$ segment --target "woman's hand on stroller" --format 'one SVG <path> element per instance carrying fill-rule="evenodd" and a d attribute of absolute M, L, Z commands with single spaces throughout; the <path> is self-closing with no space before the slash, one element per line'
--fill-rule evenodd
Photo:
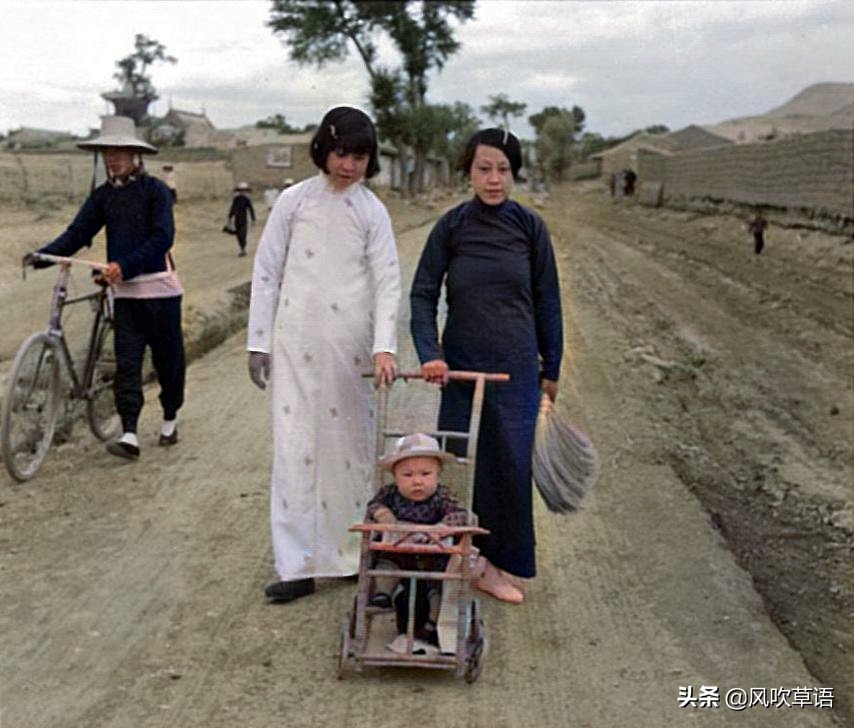
<path fill-rule="evenodd" d="M 443 385 L 448 382 L 448 373 L 449 369 L 447 364 L 444 360 L 436 359 L 423 363 L 421 367 L 421 373 L 425 381 L 436 384 Z"/>
<path fill-rule="evenodd" d="M 393 354 L 389 352 L 378 352 L 373 355 L 374 369 L 374 383 L 376 388 L 384 384 L 390 386 L 394 381 L 396 370 L 395 358 Z"/>

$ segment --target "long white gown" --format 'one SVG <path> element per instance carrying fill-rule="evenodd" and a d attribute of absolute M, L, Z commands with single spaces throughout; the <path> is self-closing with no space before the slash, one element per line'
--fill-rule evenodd
<path fill-rule="evenodd" d="M 261 236 L 254 261 L 247 350 L 272 353 L 271 394 L 274 445 L 270 513 L 275 568 L 281 580 L 352 575 L 358 568 L 358 535 L 347 533 L 350 525 L 363 519 L 366 501 L 371 497 L 375 435 L 375 401 L 372 381 L 361 376 L 372 369 L 372 355 L 379 351 L 396 353 L 396 320 L 400 297 L 400 269 L 389 215 L 380 200 L 359 182 L 337 192 L 322 173 L 285 190 L 275 203 Z"/>

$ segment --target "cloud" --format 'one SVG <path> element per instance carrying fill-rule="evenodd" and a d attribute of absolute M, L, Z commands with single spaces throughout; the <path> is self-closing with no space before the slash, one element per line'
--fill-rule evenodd
<path fill-rule="evenodd" d="M 664 123 L 673 128 L 761 112 L 780 104 L 807 85 L 822 81 L 854 81 L 849 39 L 854 36 L 854 4 L 846 0 L 775 2 L 545 2 L 478 0 L 474 20 L 454 27 L 463 46 L 440 73 L 431 73 L 428 99 L 445 104 L 463 100 L 476 110 L 498 92 L 527 104 L 526 117 L 548 105 L 581 106 L 587 114 L 587 129 L 605 134 L 621 134 L 652 123 Z M 353 49 L 347 59 L 317 69 L 290 62 L 287 48 L 268 26 L 270 2 L 101 2 L 4 3 L 4 43 L 0 51 L 0 131 L 23 124 L 86 131 L 108 109 L 99 94 L 114 87 L 115 60 L 132 52 L 134 33 L 143 33 L 160 41 L 179 59 L 176 65 L 155 64 L 150 74 L 162 97 L 153 108 L 163 114 L 169 104 L 195 111 L 204 108 L 219 128 L 250 124 L 273 113 L 282 113 L 296 126 L 316 121 L 327 107 L 340 103 L 366 105 L 368 75 Z M 380 42 L 382 62 L 396 65 L 399 60 L 389 42 Z M 516 119 L 517 131 L 529 137 L 532 132 L 524 119 Z"/>

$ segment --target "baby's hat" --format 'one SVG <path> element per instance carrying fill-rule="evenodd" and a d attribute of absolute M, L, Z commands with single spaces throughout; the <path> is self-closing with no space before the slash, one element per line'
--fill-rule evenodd
<path fill-rule="evenodd" d="M 398 462 L 405 459 L 415 457 L 433 457 L 442 462 L 451 462 L 455 459 L 453 455 L 441 450 L 438 441 L 434 438 L 423 433 L 412 433 L 399 438 L 395 441 L 393 450 L 385 455 L 379 460 L 379 464 L 385 469 L 391 471 Z"/>

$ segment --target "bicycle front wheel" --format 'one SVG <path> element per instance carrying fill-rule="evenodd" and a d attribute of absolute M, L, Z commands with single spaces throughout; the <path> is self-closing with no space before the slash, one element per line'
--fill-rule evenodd
<path fill-rule="evenodd" d="M 21 482 L 28 480 L 37 473 L 52 443 L 57 420 L 60 388 L 60 368 L 59 351 L 54 339 L 44 333 L 36 333 L 26 340 L 17 353 L 8 383 L 0 421 L 0 443 L 5 467 L 13 478 Z"/>
<path fill-rule="evenodd" d="M 112 321 L 103 318 L 96 340 L 92 378 L 87 391 L 87 418 L 93 434 L 102 441 L 108 441 L 118 436 L 121 431 L 121 423 L 115 407 L 114 386 L 116 370 L 116 362 L 114 348 L 114 334 Z"/>

